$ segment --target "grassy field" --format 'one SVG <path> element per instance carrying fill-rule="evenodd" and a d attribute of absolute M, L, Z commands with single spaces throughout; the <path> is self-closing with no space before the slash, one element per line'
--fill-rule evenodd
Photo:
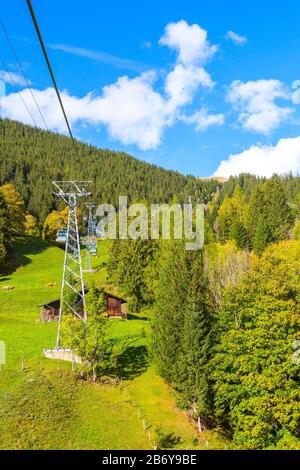
<path fill-rule="evenodd" d="M 140 335 L 140 338 L 122 350 L 114 371 L 122 380 L 122 387 L 100 383 L 94 384 L 77 379 L 69 363 L 59 363 L 45 359 L 42 354 L 43 348 L 55 347 L 56 323 L 45 324 L 39 322 L 40 305 L 59 296 L 63 256 L 62 250 L 38 239 L 27 237 L 16 243 L 14 250 L 16 265 L 14 271 L 0 276 L 0 339 L 6 344 L 7 362 L 0 374 L 0 448 L 43 449 L 152 449 L 155 438 L 155 429 L 159 428 L 175 437 L 170 446 L 180 449 L 209 448 L 223 449 L 228 443 L 219 433 L 207 432 L 198 438 L 194 425 L 190 423 L 185 412 L 176 408 L 176 396 L 157 374 L 148 359 L 147 348 L 149 325 L 147 311 L 140 315 L 130 315 L 127 321 L 116 319 L 110 321 L 109 335 L 123 339 L 129 335 Z M 99 258 L 93 258 L 94 273 L 85 275 L 87 283 L 93 277 L 108 289 L 109 284 L 105 265 L 108 259 L 109 241 L 100 241 Z M 2 286 L 14 286 L 13 290 L 3 291 Z"/>

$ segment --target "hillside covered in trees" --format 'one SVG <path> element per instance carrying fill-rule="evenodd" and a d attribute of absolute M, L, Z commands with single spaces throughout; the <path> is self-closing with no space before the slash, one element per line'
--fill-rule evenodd
<path fill-rule="evenodd" d="M 80 159 L 76 154 L 69 139 L 8 121 L 1 121 L 0 240 L 0 264 L 4 261 L 17 236 L 27 234 L 53 240 L 60 220 L 65 224 L 68 213 L 51 195 L 53 179 L 83 178 L 95 180 L 94 200 L 117 203 L 119 195 L 128 195 L 131 200 L 152 202 L 173 201 L 185 202 L 190 195 L 194 202 L 201 200 L 205 203 L 205 244 L 201 251 L 187 251 L 183 240 L 113 240 L 107 267 L 109 281 L 128 301 L 129 313 L 138 314 L 146 310 L 151 319 L 151 336 L 149 340 L 149 354 L 161 377 L 176 390 L 178 398 L 177 406 L 185 410 L 201 431 L 211 427 L 225 430 L 239 449 L 300 449 L 300 264 L 300 177 L 289 175 L 274 175 L 270 180 L 246 174 L 231 178 L 223 184 L 211 181 L 201 181 L 143 163 L 123 153 L 116 153 L 79 144 Z M 79 210 L 78 215 L 81 223 L 83 212 Z"/>
<path fill-rule="evenodd" d="M 120 195 L 126 195 L 129 199 L 136 200 L 146 199 L 149 203 L 156 202 L 167 202 L 176 196 L 180 202 L 187 202 L 188 196 L 194 195 L 203 202 L 207 202 L 210 198 L 211 193 L 216 190 L 217 183 L 210 181 L 202 182 L 191 176 L 184 176 L 177 172 L 166 170 L 138 160 L 125 153 L 99 149 L 89 145 L 78 142 L 76 151 L 69 138 L 54 133 L 48 132 L 5 119 L 0 121 L 0 185 L 10 181 L 19 191 L 29 212 L 43 222 L 49 212 L 57 207 L 58 202 L 52 194 L 52 180 L 94 180 L 93 199 L 99 204 L 103 202 L 117 204 Z"/>
<path fill-rule="evenodd" d="M 206 206 L 205 243 L 203 251 L 187 252 L 184 243 L 176 240 L 164 241 L 126 240 L 114 241 L 109 269 L 112 279 L 130 300 L 130 309 L 137 310 L 149 309 L 152 313 L 152 331 L 151 350 L 152 358 L 160 374 L 180 395 L 178 406 L 186 409 L 198 424 L 199 432 L 209 427 L 219 426 L 228 431 L 238 449 L 300 449 L 300 365 L 299 361 L 300 325 L 300 178 L 289 175 L 262 179 L 247 174 L 227 181 Z"/>

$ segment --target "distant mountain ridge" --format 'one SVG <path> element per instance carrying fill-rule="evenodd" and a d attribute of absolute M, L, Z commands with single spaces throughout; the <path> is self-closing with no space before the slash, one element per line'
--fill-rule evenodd
<path fill-rule="evenodd" d="M 211 177 L 198 177 L 199 180 L 204 182 L 211 181 L 215 181 L 219 183 L 225 183 L 229 181 L 229 178 L 218 176 L 213 176 Z"/>

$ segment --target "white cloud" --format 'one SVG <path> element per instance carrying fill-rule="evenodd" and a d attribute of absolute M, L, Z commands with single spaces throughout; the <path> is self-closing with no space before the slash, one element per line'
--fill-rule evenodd
<path fill-rule="evenodd" d="M 267 135 L 275 129 L 291 114 L 292 110 L 287 107 L 283 107 L 276 104 L 275 100 L 279 98 L 284 99 L 290 99 L 290 94 L 285 85 L 278 80 L 259 80 L 257 81 L 251 81 L 244 83 L 240 81 L 234 81 L 231 85 L 228 94 L 228 100 L 239 112 L 239 121 L 244 129 L 260 133 Z"/>
<path fill-rule="evenodd" d="M 242 36 L 232 31 L 228 31 L 226 35 L 226 38 L 231 41 L 238 45 L 245 45 L 247 42 L 247 38 L 244 36 Z"/>
<path fill-rule="evenodd" d="M 96 51 L 80 47 L 68 45 L 69 44 L 47 44 L 51 49 L 58 50 L 74 55 L 91 59 L 103 63 L 111 65 L 116 68 L 138 72 L 143 72 L 146 68 L 146 66 L 140 63 L 130 60 L 111 55 L 104 52 Z"/>
<path fill-rule="evenodd" d="M 10 71 L 9 73 L 6 71 L 1 70 L 0 73 L 0 80 L 1 80 L 8 84 L 13 85 L 14 83 L 14 85 L 22 87 L 27 85 L 27 83 L 23 76 Z M 31 81 L 29 79 L 28 81 L 29 85 L 31 85 Z"/>
<path fill-rule="evenodd" d="M 183 20 L 176 23 L 170 23 L 166 26 L 164 35 L 160 38 L 160 44 L 175 49 L 178 53 L 177 62 L 172 71 L 170 71 L 165 80 L 165 92 L 167 96 L 166 106 L 171 114 L 178 112 L 182 106 L 191 103 L 197 90 L 201 87 L 211 88 L 215 85 L 208 72 L 204 69 L 203 65 L 209 58 L 213 56 L 218 47 L 210 44 L 207 38 L 207 32 L 196 24 L 190 25 Z"/>
<path fill-rule="evenodd" d="M 164 128 L 171 123 L 170 121 L 171 117 L 166 108 L 166 104 L 164 98 L 153 89 L 153 83 L 155 79 L 155 73 L 149 72 L 131 80 L 127 77 L 120 78 L 116 83 L 104 88 L 102 96 L 91 100 L 86 109 L 84 118 L 90 123 L 106 125 L 111 136 L 125 144 L 136 144 L 142 149 L 148 149 L 157 147 L 160 142 Z"/>
<path fill-rule="evenodd" d="M 131 80 L 126 77 L 120 78 L 116 83 L 104 88 L 101 96 L 95 96 L 90 93 L 81 98 L 69 95 L 67 91 L 62 91 L 61 96 L 68 117 L 72 126 L 80 122 L 94 126 L 103 125 L 107 126 L 108 131 L 111 136 L 125 144 L 136 144 L 142 149 L 154 148 L 159 144 L 163 130 L 167 123 L 167 118 L 164 99 L 152 89 L 153 74 L 148 73 Z M 49 88 L 42 91 L 34 90 L 35 95 L 49 128 L 61 132 L 67 132 L 65 123 L 53 88 Z M 25 109 L 21 104 L 17 93 L 12 93 L 0 99 L 1 110 L 3 116 L 30 124 L 32 124 L 31 120 Z M 33 107 L 31 111 L 36 122 L 42 127 L 41 118 Z M 30 99 L 29 90 L 24 88 L 21 93 L 26 103 Z"/>
<path fill-rule="evenodd" d="M 55 130 L 62 132 L 66 132 L 66 126 L 60 109 L 57 100 L 56 94 L 54 88 L 48 88 L 44 90 L 32 89 L 41 110 L 46 119 L 49 128 Z M 0 98 L 1 116 L 20 121 L 32 125 L 31 119 L 25 108 L 20 100 L 18 93 L 10 93 L 5 96 Z M 75 97 L 71 97 L 67 92 L 62 91 L 61 96 L 64 104 L 68 112 L 68 117 L 71 123 L 75 123 L 89 99 L 89 97 L 79 99 Z M 37 110 L 34 106 L 30 106 L 30 111 L 36 122 L 40 127 L 44 127 L 39 114 Z M 27 104 L 32 103 L 32 98 L 29 89 L 23 89 L 20 93 L 23 99 Z"/>
<path fill-rule="evenodd" d="M 143 43 L 142 41 L 141 47 L 145 49 L 151 49 L 152 45 L 153 44 L 149 41 L 144 41 Z"/>
<path fill-rule="evenodd" d="M 185 21 L 167 26 L 165 35 L 161 42 L 173 39 L 179 54 L 178 58 L 170 72 L 166 75 L 164 83 L 164 94 L 154 90 L 158 75 L 153 71 L 145 72 L 131 79 L 126 76 L 121 77 L 114 83 L 103 88 L 101 94 L 97 95 L 90 93 L 81 98 L 71 95 L 66 91 L 62 91 L 61 95 L 67 114 L 72 125 L 79 123 L 88 124 L 94 126 L 104 125 L 107 129 L 110 136 L 125 144 L 134 144 L 143 150 L 156 148 L 160 143 L 165 129 L 171 126 L 177 121 L 182 119 L 181 114 L 185 106 L 191 103 L 200 87 L 211 88 L 215 85 L 210 76 L 200 63 L 209 58 L 215 52 L 215 46 L 210 46 L 207 40 L 205 31 L 197 25 L 189 26 Z M 49 88 L 42 91 L 34 90 L 35 95 L 49 128 L 62 132 L 66 132 L 66 127 L 53 89 Z M 30 120 L 16 93 L 12 93 L 0 99 L 2 115 L 31 124 Z M 94 57 L 94 52 L 76 48 L 72 53 L 80 53 L 87 57 Z M 26 104 L 30 98 L 28 88 L 21 91 Z M 42 126 L 38 113 L 32 107 L 32 113 L 36 122 Z M 202 116 L 202 128 L 208 127 Z M 189 122 L 197 124 L 195 120 Z M 186 33 L 181 38 L 181 33 Z"/>
<path fill-rule="evenodd" d="M 105 125 L 111 137 L 120 141 L 125 144 L 135 144 L 140 148 L 145 150 L 157 147 L 161 142 L 163 131 L 174 123 L 176 119 L 180 119 L 179 110 L 191 100 L 196 89 L 203 80 L 203 75 L 198 70 L 199 76 L 194 76 L 194 81 L 189 82 L 184 74 L 182 80 L 177 85 L 174 75 L 166 78 L 168 94 L 165 98 L 153 88 L 156 78 L 155 72 L 147 72 L 133 79 L 122 77 L 114 84 L 104 87 L 101 96 L 96 96 L 90 93 L 81 98 L 70 95 L 66 90 L 60 93 L 71 125 L 82 122 L 94 126 Z M 66 132 L 66 127 L 53 87 L 42 91 L 38 90 L 33 90 L 49 128 L 61 132 Z M 32 124 L 30 117 L 21 103 L 17 93 L 12 93 L 0 99 L 2 115 L 9 118 Z M 25 102 L 30 102 L 30 93 L 27 88 L 20 92 Z M 36 122 L 42 127 L 42 123 L 39 115 L 33 107 L 31 111 Z"/>
<path fill-rule="evenodd" d="M 184 115 L 183 120 L 191 124 L 195 124 L 195 127 L 197 131 L 203 131 L 207 129 L 209 127 L 213 125 L 223 125 L 225 121 L 225 116 L 222 114 L 209 114 L 208 110 L 204 108 L 190 116 L 185 116 Z"/>
<path fill-rule="evenodd" d="M 207 31 L 202 28 L 197 24 L 189 25 L 186 21 L 182 20 L 176 23 L 170 23 L 166 26 L 164 35 L 160 40 L 160 45 L 165 45 L 176 50 L 178 53 L 178 59 L 183 65 L 199 64 L 203 64 L 217 52 L 217 46 L 210 44 L 207 38 Z"/>
<path fill-rule="evenodd" d="M 188 103 L 192 100 L 197 89 L 201 86 L 209 88 L 213 88 L 214 84 L 209 74 L 201 67 L 190 66 L 186 67 L 181 64 L 177 64 L 171 72 L 167 75 L 165 83 L 165 89 L 166 93 L 169 98 L 168 105 L 171 110 Z"/>
<path fill-rule="evenodd" d="M 291 97 L 292 103 L 296 105 L 300 104 L 300 80 L 295 80 L 292 84 L 292 89 L 295 90 L 292 94 Z"/>
<path fill-rule="evenodd" d="M 271 177 L 274 173 L 281 174 L 287 173 L 291 171 L 294 175 L 300 174 L 300 137 L 280 139 L 275 146 L 268 146 L 256 145 L 238 154 L 232 155 L 226 161 L 222 161 L 215 173 L 214 176 L 228 177 L 231 175 L 238 175 L 241 173 L 249 173 L 261 176 Z"/>

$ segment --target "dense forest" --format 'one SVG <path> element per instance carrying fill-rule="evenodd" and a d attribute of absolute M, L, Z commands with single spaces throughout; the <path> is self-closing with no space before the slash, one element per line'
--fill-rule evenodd
<path fill-rule="evenodd" d="M 138 200 L 145 199 L 151 203 L 167 202 L 176 196 L 180 202 L 187 202 L 189 196 L 194 195 L 203 202 L 207 202 L 210 198 L 211 193 L 215 191 L 218 183 L 210 181 L 202 182 L 191 176 L 184 176 L 177 172 L 163 169 L 138 160 L 125 153 L 98 149 L 89 145 L 78 142 L 74 148 L 70 138 L 38 129 L 5 119 L 0 121 L 0 184 L 10 182 L 17 188 L 25 202 L 26 207 L 30 213 L 40 220 L 44 220 L 51 210 L 56 209 L 59 203 L 52 194 L 53 188 L 51 182 L 55 180 L 90 180 L 94 181 L 93 200 L 97 203 L 111 203 L 117 206 L 119 195 L 125 195 L 132 200 Z"/>
<path fill-rule="evenodd" d="M 249 175 L 232 178 L 217 191 L 206 206 L 205 245 L 202 251 L 189 252 L 182 241 L 165 241 L 123 240 L 114 242 L 109 270 L 113 280 L 130 300 L 131 310 L 149 309 L 152 315 L 152 333 L 151 354 L 159 373 L 179 394 L 178 406 L 190 411 L 201 431 L 207 427 L 221 427 L 230 433 L 237 447 L 243 449 L 300 449 L 300 361 L 296 359 L 300 334 L 300 179 L 291 175 L 262 179 Z"/>
<path fill-rule="evenodd" d="M 116 203 L 119 195 L 129 195 L 132 200 L 154 202 L 177 200 L 184 202 L 190 196 L 205 203 L 205 244 L 201 251 L 186 251 L 184 240 L 115 240 L 112 245 L 108 269 L 110 280 L 128 300 L 129 311 L 133 313 L 147 309 L 152 319 L 150 353 L 158 371 L 165 381 L 177 391 L 178 407 L 186 409 L 198 425 L 200 431 L 208 427 L 218 427 L 230 434 L 236 446 L 245 449 L 300 449 L 300 360 L 295 356 L 300 338 L 300 177 L 289 175 L 274 175 L 270 180 L 246 174 L 231 178 L 223 184 L 210 181 L 204 182 L 140 162 L 125 154 L 101 150 L 79 143 L 80 160 L 67 138 L 5 120 L 0 123 L 1 138 L 0 235 L 0 262 L 4 261 L 15 237 L 23 233 L 52 239 L 58 227 L 58 220 L 66 222 L 67 210 L 57 206 L 51 192 L 51 179 L 92 178 L 95 182 L 95 200 Z"/>

